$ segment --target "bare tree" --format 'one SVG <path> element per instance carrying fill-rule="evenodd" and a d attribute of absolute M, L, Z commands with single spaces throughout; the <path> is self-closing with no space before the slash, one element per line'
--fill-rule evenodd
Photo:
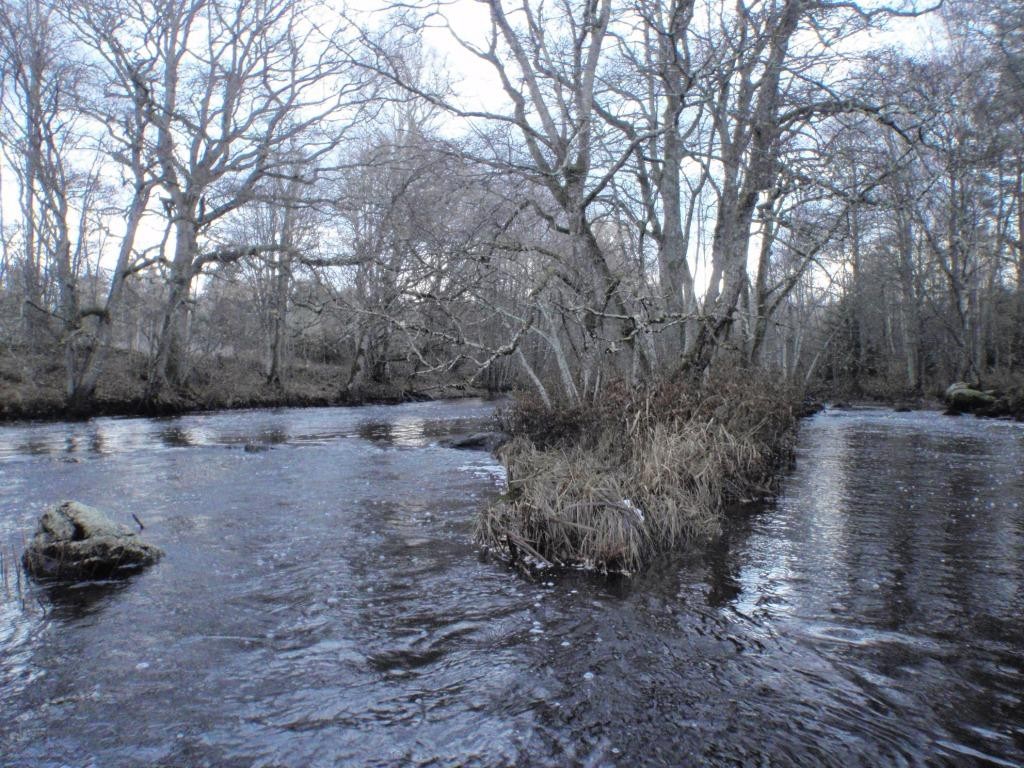
<path fill-rule="evenodd" d="M 282 175 L 307 184 L 315 184 L 357 110 L 372 99 L 372 90 L 351 78 L 343 58 L 335 52 L 341 37 L 315 23 L 294 0 L 249 1 L 197 0 L 181 3 L 122 0 L 115 3 L 74 3 L 67 11 L 90 46 L 102 56 L 107 86 L 124 102 L 138 99 L 145 119 L 124 140 L 141 147 L 150 179 L 160 189 L 160 202 L 169 230 L 170 255 L 166 260 L 168 289 L 163 321 L 150 380 L 150 397 L 159 397 L 167 384 L 181 384 L 185 371 L 191 289 L 204 264 L 280 249 L 280 243 L 254 243 L 243 249 L 204 249 L 203 242 L 223 217 L 259 197 L 263 183 Z M 283 149 L 300 142 L 304 147 L 306 166 L 297 170 Z M 119 132 L 133 127 L 122 123 Z"/>
<path fill-rule="evenodd" d="M 88 387 L 90 365 L 87 346 L 82 343 L 84 319 L 101 313 L 95 306 L 81 306 L 77 282 L 88 253 L 100 189 L 96 165 L 75 160 L 87 137 L 77 100 L 84 81 L 84 66 L 69 49 L 66 32 L 53 5 L 41 0 L 22 0 L 0 3 L 0 66 L 5 94 L 0 122 L 3 149 L 8 164 L 14 169 L 20 191 L 22 299 L 25 342 L 37 345 L 57 337 L 65 359 L 65 392 L 71 402 L 81 398 Z"/>

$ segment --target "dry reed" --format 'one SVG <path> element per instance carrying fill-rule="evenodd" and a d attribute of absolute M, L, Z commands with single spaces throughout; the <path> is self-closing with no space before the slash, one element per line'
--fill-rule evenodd
<path fill-rule="evenodd" d="M 770 494 L 780 470 L 791 458 L 796 421 L 795 393 L 765 376 L 734 370 L 713 372 L 699 385 L 667 381 L 640 391 L 614 390 L 599 404 L 551 415 L 531 401 L 520 401 L 503 416 L 504 426 L 516 436 L 499 454 L 508 472 L 508 492 L 480 515 L 477 527 L 478 542 L 519 562 L 588 567 L 606 571 L 635 572 L 653 553 L 717 533 L 727 504 Z"/>

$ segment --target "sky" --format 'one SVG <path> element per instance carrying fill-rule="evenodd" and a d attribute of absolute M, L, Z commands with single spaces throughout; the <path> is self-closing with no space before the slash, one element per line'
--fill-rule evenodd
<path fill-rule="evenodd" d="M 436 52 L 452 73 L 454 82 L 458 83 L 460 95 L 467 104 L 482 105 L 499 109 L 505 107 L 507 101 L 502 92 L 500 82 L 488 64 L 469 52 L 453 38 L 452 32 L 465 40 L 475 43 L 485 40 L 490 28 L 489 14 L 486 3 L 479 0 L 450 0 L 445 3 L 446 19 L 452 31 L 444 28 L 440 23 L 427 31 L 423 39 L 427 46 Z M 925 52 L 935 46 L 940 36 L 934 13 L 919 17 L 895 18 L 889 21 L 887 28 L 863 33 L 856 39 L 843 42 L 852 49 L 868 50 L 878 47 L 896 47 L 908 52 Z M 383 8 L 385 3 L 372 2 L 374 7 Z M 506 0 L 508 7 L 513 7 L 513 3 Z"/>
<path fill-rule="evenodd" d="M 490 66 L 463 48 L 453 37 L 450 31 L 438 25 L 424 33 L 424 44 L 427 49 L 435 52 L 439 61 L 449 71 L 463 105 L 501 112 L 508 110 L 507 99 L 501 89 L 499 81 Z M 869 48 L 878 45 L 890 45 L 923 52 L 936 43 L 937 27 L 932 16 L 923 18 L 894 20 L 887 30 L 864 35 L 861 40 L 851 44 Z M 445 4 L 447 20 L 453 33 L 476 43 L 485 39 L 490 27 L 487 5 L 477 0 L 453 0 Z M 0 180 L 0 202 L 5 223 L 9 227 L 19 220 L 17 190 L 12 169 L 4 166 Z M 160 216 L 153 215 L 141 232 L 140 245 L 148 245 L 159 241 L 162 235 Z M 380 17 L 387 5 L 376 0 L 364 0 L 364 5 L 356 10 L 357 15 L 366 18 Z M 447 126 L 453 131 L 461 130 L 461 125 L 452 119 Z M 108 267 L 111 259 L 106 255 L 101 263 Z M 116 221 L 112 224 L 115 234 L 119 225 Z"/>

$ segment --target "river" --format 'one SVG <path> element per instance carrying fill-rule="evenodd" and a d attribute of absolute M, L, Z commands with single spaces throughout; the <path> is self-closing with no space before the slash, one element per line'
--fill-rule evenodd
<path fill-rule="evenodd" d="M 487 454 L 442 448 L 443 435 L 474 430 L 494 406 L 473 400 L 375 407 L 210 413 L 167 419 L 102 419 L 70 424 L 22 424 L 0 427 L 0 549 L 5 556 L 0 594 L 0 765 L 11 767 L 233 766 L 776 765 L 1024 765 L 1024 425 L 881 410 L 827 411 L 803 423 L 795 465 L 775 503 L 734 513 L 722 538 L 693 551 L 666 557 L 637 578 L 607 578 L 572 571 L 527 579 L 479 553 L 471 543 L 473 512 L 501 489 L 502 470 Z M 13 561 L 45 506 L 68 497 L 93 504 L 130 523 L 133 511 L 167 555 L 157 566 L 130 579 L 69 589 L 27 583 Z"/>

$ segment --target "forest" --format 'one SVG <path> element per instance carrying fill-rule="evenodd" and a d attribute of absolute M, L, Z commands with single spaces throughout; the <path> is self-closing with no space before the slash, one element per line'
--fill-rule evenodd
<path fill-rule="evenodd" d="M 1024 10 L 1004 2 L 858 3 L 823 0 L 595 0 L 584 2 L 398 3 L 360 10 L 301 0 L 5 0 L 0 7 L 2 202 L 0 237 L 0 398 L 7 416 L 271 402 L 339 402 L 476 389 L 528 389 L 546 405 L 595 403 L 616 383 L 639 384 L 728 361 L 831 397 L 911 397 L 941 392 L 952 381 L 1009 387 L 1024 359 Z"/>
<path fill-rule="evenodd" d="M 952 409 L 1021 416 L 1024 404 L 1024 8 L 1005 2 L 844 2 L 836 0 L 593 0 L 382 3 L 366 9 L 302 0 L 3 0 L 0 6 L 0 173 L 0 411 L 7 418 L 173 413 L 227 407 L 353 404 L 517 392 L 517 400 L 499 416 L 508 491 L 479 515 L 476 540 L 516 561 L 636 571 L 657 551 L 717 532 L 727 505 L 771 496 L 792 456 L 798 421 L 814 400 L 878 399 L 919 405 L 946 396 Z"/>
<path fill-rule="evenodd" d="M 39 768 L 437 766 L 1024 766 L 1024 0 L 0 0 L 0 765 Z"/>

